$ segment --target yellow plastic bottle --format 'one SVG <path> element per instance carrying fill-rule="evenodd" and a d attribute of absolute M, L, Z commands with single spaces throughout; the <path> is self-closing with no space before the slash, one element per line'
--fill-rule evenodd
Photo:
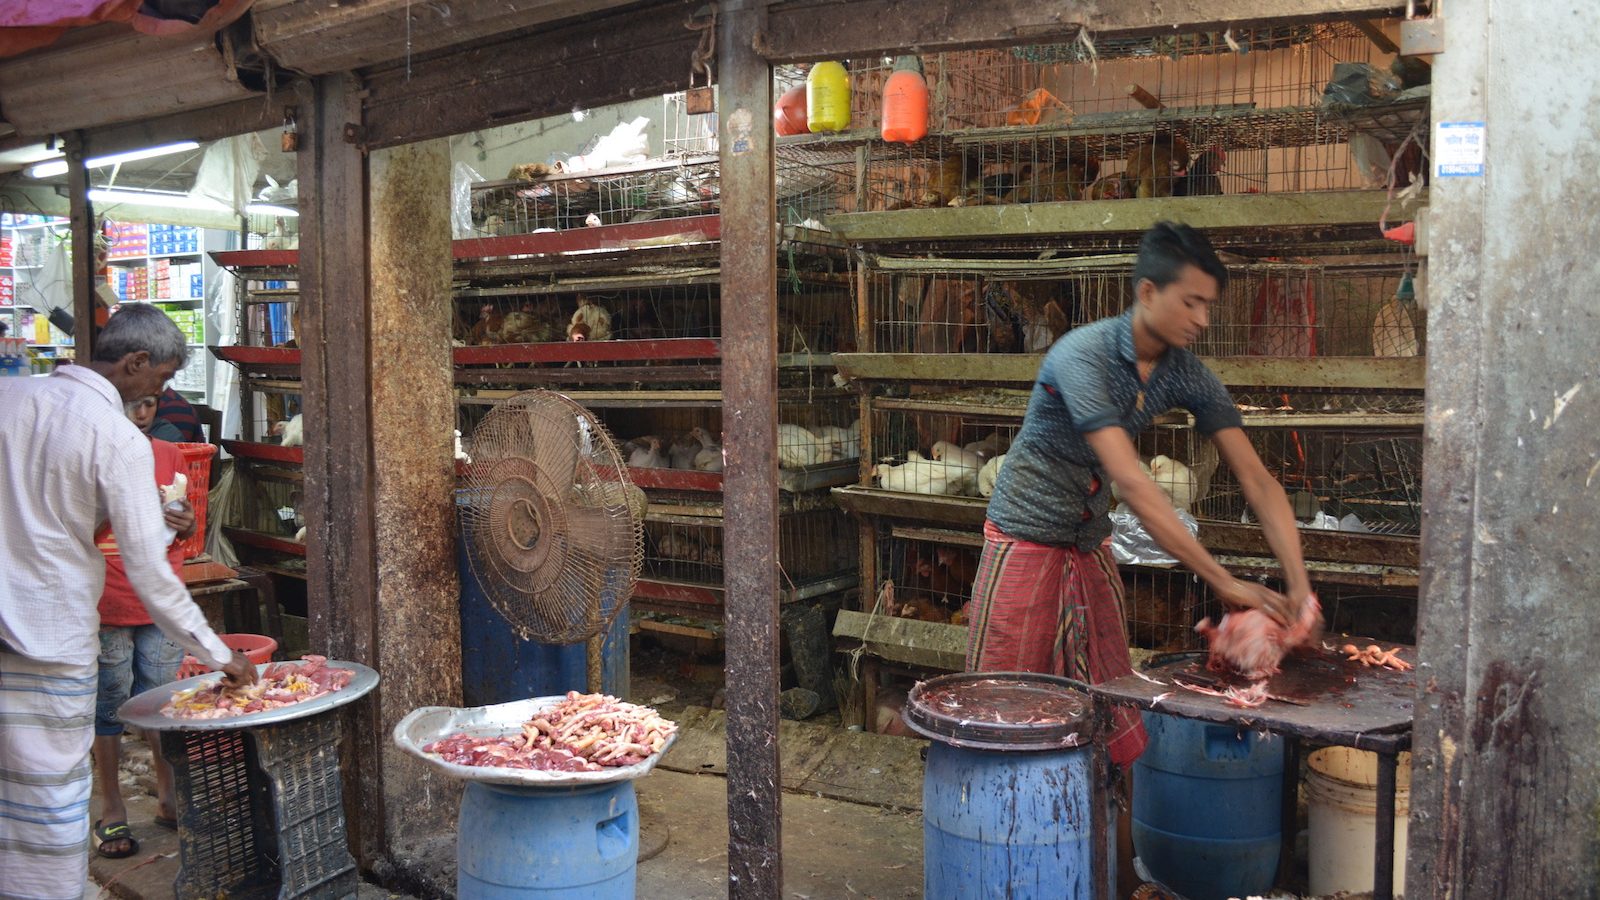
<path fill-rule="evenodd" d="M 837 61 L 824 61 L 814 65 L 806 78 L 807 129 L 813 133 L 843 131 L 849 127 L 851 120 L 850 110 L 851 104 L 849 75 L 844 66 Z"/>

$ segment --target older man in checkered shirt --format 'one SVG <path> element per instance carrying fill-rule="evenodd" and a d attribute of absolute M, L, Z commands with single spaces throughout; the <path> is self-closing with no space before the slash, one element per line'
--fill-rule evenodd
<path fill-rule="evenodd" d="M 149 442 L 123 413 L 126 400 L 157 394 L 187 358 L 186 338 L 161 309 L 133 304 L 112 316 L 97 342 L 92 362 L 61 368 L 47 378 L 0 378 L 0 573 L 0 874 L 0 896 L 37 898 L 78 898 L 85 884 L 91 785 L 89 751 L 93 735 L 99 649 L 97 604 L 104 582 L 105 560 L 93 541 L 97 527 L 108 520 L 119 540 L 129 580 L 157 626 L 186 650 L 236 681 L 254 681 L 254 667 L 220 641 L 166 560 L 164 523 Z"/>

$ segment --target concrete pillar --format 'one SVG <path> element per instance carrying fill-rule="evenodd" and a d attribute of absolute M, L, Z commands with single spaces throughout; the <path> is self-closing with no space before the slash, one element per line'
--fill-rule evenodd
<path fill-rule="evenodd" d="M 1484 122 L 1483 174 L 1433 178 L 1430 189 L 1428 364 L 1420 653 L 1407 882 L 1409 898 L 1593 898 L 1600 875 L 1600 672 L 1595 661 L 1600 625 L 1600 439 L 1600 311 L 1594 292 L 1600 281 L 1600 72 L 1600 19 L 1586 0 L 1530 4 L 1495 0 L 1453 0 L 1444 6 L 1444 52 L 1435 57 L 1432 112 L 1436 124 Z M 1436 163 L 1448 149 L 1436 128 L 1432 150 Z"/>
<path fill-rule="evenodd" d="M 411 709 L 425 705 L 461 704 L 461 652 L 455 542 L 453 432 L 456 420 L 450 344 L 451 302 L 450 157 L 445 139 L 375 151 L 370 158 L 371 433 L 373 458 L 378 668 L 387 676 L 379 697 L 384 734 Z M 390 851 L 453 823 L 460 785 L 432 775 L 430 770 L 386 740 L 382 743 L 384 788 Z"/>

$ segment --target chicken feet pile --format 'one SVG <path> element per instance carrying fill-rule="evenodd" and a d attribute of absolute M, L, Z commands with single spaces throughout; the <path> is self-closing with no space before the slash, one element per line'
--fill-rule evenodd
<path fill-rule="evenodd" d="M 1398 647 L 1386 651 L 1373 643 L 1364 648 L 1358 648 L 1352 644 L 1346 644 L 1340 650 L 1347 655 L 1348 660 L 1361 662 L 1363 666 L 1378 666 L 1397 671 L 1409 671 L 1413 669 L 1413 665 L 1400 658 Z"/>

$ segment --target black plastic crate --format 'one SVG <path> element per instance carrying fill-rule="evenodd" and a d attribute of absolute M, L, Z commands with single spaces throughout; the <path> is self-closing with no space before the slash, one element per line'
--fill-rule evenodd
<path fill-rule="evenodd" d="M 181 808 L 179 819 L 180 871 L 174 884 L 178 900 L 208 900 L 222 894 L 232 898 L 355 898 L 359 879 L 355 863 L 348 850 L 338 761 L 339 717 L 327 713 L 306 719 L 249 729 L 220 731 L 171 731 L 162 733 L 162 750 L 172 764 Z"/>

